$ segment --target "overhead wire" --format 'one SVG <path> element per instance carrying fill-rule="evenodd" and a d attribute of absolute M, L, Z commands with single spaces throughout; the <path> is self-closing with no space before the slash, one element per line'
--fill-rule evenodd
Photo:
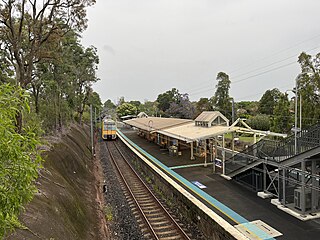
<path fill-rule="evenodd" d="M 272 63 L 265 66 L 260 67 L 245 73 L 234 76 L 233 77 L 233 78 L 237 78 L 238 77 L 243 76 L 256 71 L 259 70 L 269 67 L 274 65 L 285 61 L 292 58 L 296 58 L 297 57 L 296 53 L 295 55 L 292 55 L 288 57 Z M 320 48 L 320 46 L 316 46 L 318 47 L 314 47 L 310 49 L 306 50 L 306 52 L 309 52 L 316 49 Z"/>
<path fill-rule="evenodd" d="M 240 97 L 240 99 L 241 100 L 237 99 L 238 101 L 242 101 L 242 99 L 255 96 L 263 94 L 265 91 L 261 92 L 259 92 L 255 94 L 252 94 Z M 288 84 L 286 85 L 285 85 L 278 87 L 278 89 L 291 86 L 291 83 L 290 85 Z"/>
<path fill-rule="evenodd" d="M 260 73 L 243 78 L 235 81 L 232 81 L 231 84 L 233 84 L 241 82 L 252 78 L 255 77 L 266 74 L 267 73 L 287 67 L 296 63 L 296 61 L 292 62 L 290 62 L 290 63 L 279 66 L 268 70 Z M 208 89 L 189 94 L 189 96 L 194 96 L 194 95 L 210 91 L 214 90 L 214 87 L 210 87 L 212 88 Z M 212 84 L 208 85 L 205 87 L 208 88 L 210 86 L 212 86 Z"/>
<path fill-rule="evenodd" d="M 287 51 L 304 43 L 316 39 L 320 37 L 320 34 L 319 34 L 304 40 L 293 45 L 289 47 L 279 51 L 275 53 L 262 58 L 254 61 L 254 62 L 251 63 L 236 69 L 229 72 L 229 74 L 236 72 L 237 72 L 242 68 L 251 66 L 256 63 L 274 56 L 279 55 L 279 54 Z M 294 55 L 278 61 L 278 63 L 289 59 L 293 57 L 295 57 L 298 55 Z M 272 63 L 268 65 L 261 68 L 263 68 L 264 68 L 275 64 L 276 63 Z M 306 51 L 310 51 L 315 49 L 320 47 L 319 46 L 308 50 Z M 207 83 L 207 81 L 203 82 L 199 84 L 202 85 L 205 83 Z M 193 90 L 193 88 L 191 89 L 187 89 L 187 91 L 192 90 Z M 208 87 L 208 85 L 207 85 L 204 87 Z M 256 70 L 260 69 L 260 68 L 256 69 Z M 198 90 L 198 88 L 195 89 Z M 242 73 L 241 75 L 243 75 Z M 236 77 L 238 77 L 237 75 Z M 210 81 L 212 81 L 211 79 Z"/>
<path fill-rule="evenodd" d="M 230 82 L 233 84 L 245 81 L 254 77 L 256 77 L 262 75 L 287 67 L 296 63 L 296 61 L 281 65 L 267 70 L 238 80 Z M 233 77 L 233 79 L 256 71 L 262 69 L 272 66 L 276 64 L 287 60 L 294 57 L 298 57 L 295 55 L 291 55 L 293 56 L 288 57 L 262 67 L 257 68 L 251 71 Z M 188 95 L 190 96 L 194 96 L 203 93 L 211 91 L 215 90 L 214 89 L 211 82 L 211 84 L 208 84 L 202 87 L 196 88 L 193 90 L 199 90 L 204 88 L 208 88 L 207 89 L 199 91 L 192 92 Z M 320 46 L 317 46 L 307 50 L 306 52 L 309 52 L 316 49 L 320 48 Z"/>
<path fill-rule="evenodd" d="M 232 73 L 236 72 L 240 69 L 242 68 L 251 66 L 256 63 L 261 61 L 275 56 L 287 51 L 296 47 L 306 42 L 308 42 L 312 40 L 316 39 L 320 37 L 320 34 L 318 34 L 312 37 L 301 41 L 287 48 L 280 50 L 279 51 L 269 55 L 261 58 L 253 62 L 237 68 L 238 69 L 231 70 L 230 73 Z"/>

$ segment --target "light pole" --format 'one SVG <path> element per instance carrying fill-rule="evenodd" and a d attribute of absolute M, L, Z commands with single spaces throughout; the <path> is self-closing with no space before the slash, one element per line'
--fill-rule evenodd
<path fill-rule="evenodd" d="M 294 152 L 296 156 L 297 153 L 297 98 L 298 94 L 297 93 L 298 89 L 297 86 L 298 80 L 301 74 L 300 74 L 296 77 L 295 84 L 295 118 L 294 133 L 294 137 L 295 135 L 294 140 L 295 140 L 294 143 Z"/>
<path fill-rule="evenodd" d="M 301 92 L 299 96 L 300 102 L 300 124 L 299 125 L 301 131 L 302 129 L 302 96 Z"/>
<path fill-rule="evenodd" d="M 297 152 L 297 129 L 298 131 L 297 125 L 298 103 L 298 80 L 306 74 L 309 76 L 313 74 L 312 73 L 307 71 L 308 72 L 303 72 L 299 74 L 298 75 L 295 80 L 295 91 L 294 89 L 295 97 L 295 124 L 294 128 L 295 138 L 295 144 L 294 151 L 296 156 Z M 302 97 L 300 92 L 300 126 L 300 131 L 302 128 Z"/>

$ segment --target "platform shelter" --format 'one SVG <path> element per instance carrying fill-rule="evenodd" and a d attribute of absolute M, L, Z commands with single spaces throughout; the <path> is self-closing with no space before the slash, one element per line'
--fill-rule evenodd
<path fill-rule="evenodd" d="M 204 158 L 204 165 L 205 167 L 210 160 L 212 163 L 215 158 L 214 168 L 216 164 L 223 174 L 224 172 L 224 164 L 227 150 L 233 155 L 234 149 L 234 139 L 231 140 L 231 149 L 226 149 L 225 135 L 229 133 L 239 132 L 252 133 L 256 142 L 256 135 L 261 137 L 272 134 L 278 135 L 270 132 L 255 130 L 249 127 L 242 119 L 238 119 L 235 123 L 229 126 L 229 121 L 223 114 L 218 111 L 204 111 L 194 120 L 187 119 L 167 118 L 152 117 L 142 118 L 137 118 L 124 121 L 124 123 L 135 128 L 140 136 L 144 137 L 150 141 L 160 144 L 161 148 L 168 149 L 170 154 L 177 155 L 182 154 L 182 150 L 190 149 L 190 159 L 192 160 L 196 157 Z M 217 159 L 218 155 L 221 160 Z M 241 124 L 243 126 L 236 126 Z"/>

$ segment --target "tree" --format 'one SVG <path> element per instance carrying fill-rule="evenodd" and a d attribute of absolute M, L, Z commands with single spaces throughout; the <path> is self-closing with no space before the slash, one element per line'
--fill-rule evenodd
<path fill-rule="evenodd" d="M 270 120 L 268 115 L 262 114 L 257 114 L 259 115 L 249 117 L 249 118 L 246 123 L 252 128 L 254 129 L 261 130 L 265 131 L 270 130 Z"/>
<path fill-rule="evenodd" d="M 216 78 L 218 82 L 216 86 L 216 90 L 214 95 L 212 99 L 213 105 L 215 110 L 219 111 L 228 117 L 232 116 L 231 115 L 232 109 L 232 104 L 230 100 L 229 91 L 231 82 L 228 75 L 224 72 L 220 72 L 217 74 L 217 78 Z"/>
<path fill-rule="evenodd" d="M 144 103 L 140 105 L 140 111 L 145 112 L 147 115 L 152 116 L 157 116 L 159 112 L 158 106 L 158 102 L 157 101 L 151 102 L 153 101 L 145 101 Z"/>
<path fill-rule="evenodd" d="M 301 68 L 301 74 L 298 79 L 298 96 L 302 96 L 302 120 L 303 126 L 314 124 L 319 121 L 320 117 L 320 98 L 319 94 L 320 90 L 320 53 L 319 53 L 313 57 L 305 53 L 301 53 L 298 60 L 300 64 Z M 300 101 L 297 102 L 300 104 Z"/>
<path fill-rule="evenodd" d="M 182 94 L 177 102 L 178 103 L 174 102 L 171 103 L 169 108 L 166 110 L 166 114 L 172 117 L 179 118 L 187 119 L 191 119 L 194 117 L 195 113 L 195 109 L 193 105 L 189 100 L 188 94 Z"/>
<path fill-rule="evenodd" d="M 89 97 L 88 101 L 88 105 L 92 105 L 93 109 L 96 109 L 98 112 L 102 110 L 102 104 L 99 94 L 96 92 L 92 92 L 92 93 Z"/>
<path fill-rule="evenodd" d="M 104 106 L 103 106 L 105 110 L 110 109 L 115 109 L 116 107 L 116 106 L 109 98 L 104 104 Z"/>
<path fill-rule="evenodd" d="M 290 103 L 288 99 L 288 95 L 285 93 L 280 95 L 280 99 L 279 100 L 274 108 L 272 124 L 272 131 L 277 132 L 285 133 L 289 131 L 292 125 L 292 119 L 290 115 Z"/>
<path fill-rule="evenodd" d="M 195 115 L 199 115 L 199 114 L 204 111 L 208 111 L 212 110 L 212 106 L 210 100 L 207 98 L 200 98 L 198 102 L 196 102 L 196 110 L 197 114 Z"/>
<path fill-rule="evenodd" d="M 45 58 L 51 58 L 52 52 L 46 52 L 46 45 L 55 39 L 61 37 L 72 28 L 81 31 L 85 29 L 87 21 L 85 8 L 94 4 L 96 0 L 61 0 L 57 1 L 49 0 L 45 0 L 40 2 L 36 0 L 9 0 L 0 2 L 0 30 L 1 34 L 0 37 L 4 44 L 5 56 L 8 61 L 15 69 L 17 83 L 24 88 L 32 81 L 32 75 L 34 68 L 34 64 Z"/>
<path fill-rule="evenodd" d="M 20 88 L 11 86 L 3 83 L 0 87 L 0 147 L 0 209 L 0 237 L 1 239 L 16 226 L 21 226 L 18 220 L 18 216 L 23 204 L 28 203 L 32 199 L 36 189 L 34 183 L 38 176 L 38 169 L 41 165 L 41 158 L 36 147 L 38 140 L 31 128 L 24 128 L 21 133 L 17 133 L 15 127 L 15 117 L 17 111 L 24 111 L 28 112 L 29 107 L 28 104 L 29 99 L 27 93 Z"/>
<path fill-rule="evenodd" d="M 137 112 L 141 112 L 140 111 L 141 102 L 136 100 L 131 100 L 133 101 L 129 101 L 128 103 L 133 105 L 137 108 Z"/>
<path fill-rule="evenodd" d="M 278 88 L 275 88 L 271 90 L 268 90 L 264 93 L 259 102 L 258 111 L 262 114 L 272 115 L 274 110 L 275 105 L 276 105 L 279 100 L 281 93 Z"/>
<path fill-rule="evenodd" d="M 128 103 L 124 103 L 119 106 L 118 106 L 116 110 L 118 117 L 122 117 L 128 115 L 135 115 L 137 111 L 137 108 L 133 105 Z"/>
<path fill-rule="evenodd" d="M 2 54 L 5 64 L 10 64 L 9 69 L 14 69 L 14 75 L 16 80 L 16 84 L 26 90 L 33 81 L 33 77 L 35 69 L 35 64 L 42 62 L 45 59 L 52 59 L 56 55 L 54 50 L 59 44 L 61 38 L 72 29 L 76 31 L 80 32 L 86 28 L 86 7 L 94 4 L 96 0 L 46 0 L 42 1 L 32 0 L 9 0 L 0 2 L 0 38 Z M 16 120 L 17 130 L 21 132 L 22 124 L 22 120 L 21 113 L 17 113 Z"/>
<path fill-rule="evenodd" d="M 0 70 L 1 68 L 0 75 L 0 84 L 3 83 L 7 83 L 9 82 L 14 83 L 14 71 L 10 68 L 10 64 L 5 57 L 4 52 L 3 46 L 4 47 L 2 42 L 0 40 Z"/>
<path fill-rule="evenodd" d="M 166 114 L 165 113 L 170 106 L 170 104 L 174 102 L 177 103 L 180 98 L 181 94 L 179 92 L 176 88 L 172 88 L 171 90 L 164 92 L 166 93 L 159 94 L 156 101 L 158 102 L 158 107 L 162 114 Z"/>
<path fill-rule="evenodd" d="M 79 37 L 74 31 L 69 31 L 61 41 L 55 52 L 55 58 L 37 63 L 34 71 L 33 80 L 30 85 L 30 91 L 34 99 L 35 110 L 37 114 L 41 115 L 45 121 L 46 127 L 51 128 L 50 126 L 57 130 L 62 128 L 63 124 L 72 119 L 73 121 L 75 114 L 80 123 L 82 120 L 82 116 L 90 100 L 90 96 L 93 92 L 91 87 L 92 83 L 98 80 L 96 76 L 97 65 L 99 61 L 94 47 L 85 48 L 80 44 Z M 45 108 L 41 111 L 41 105 Z"/>
<path fill-rule="evenodd" d="M 75 87 L 75 96 L 79 121 L 80 124 L 82 121 L 82 117 L 85 107 L 88 103 L 89 97 L 92 92 L 92 83 L 97 81 L 96 73 L 98 62 L 99 64 L 99 59 L 97 55 L 97 49 L 91 46 L 85 49 L 78 47 L 78 54 L 75 54 L 75 63 L 74 76 L 73 83 Z"/>
<path fill-rule="evenodd" d="M 120 97 L 117 103 L 117 106 L 119 106 L 123 104 L 124 102 L 125 104 L 125 99 L 122 95 L 122 97 Z"/>
<path fill-rule="evenodd" d="M 242 102 L 237 102 L 236 105 L 236 109 L 241 109 L 246 110 L 241 112 L 245 112 L 249 115 L 250 115 L 254 116 L 258 114 L 258 102 L 254 101 L 240 101 Z"/>
<path fill-rule="evenodd" d="M 307 54 L 304 52 L 303 52 L 299 55 L 298 60 L 298 61 L 301 67 L 301 71 L 304 75 L 309 77 L 316 86 L 318 90 L 319 88 L 320 90 L 320 53 L 316 54 L 313 58 L 312 56 Z"/>

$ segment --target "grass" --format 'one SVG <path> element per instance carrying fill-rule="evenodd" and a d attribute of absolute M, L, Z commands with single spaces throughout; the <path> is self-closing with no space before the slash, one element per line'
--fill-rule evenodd
<path fill-rule="evenodd" d="M 106 205 L 104 208 L 104 212 L 106 220 L 107 221 L 112 221 L 113 217 L 112 211 L 112 207 L 110 205 Z"/>
<path fill-rule="evenodd" d="M 240 138 L 239 139 L 240 141 L 253 143 L 254 141 L 254 137 L 252 136 L 236 136 Z M 225 133 L 225 139 L 229 139 L 230 140 L 232 139 L 232 135 L 231 133 L 227 133 L 226 135 Z M 258 141 L 258 136 L 257 139 Z"/>

